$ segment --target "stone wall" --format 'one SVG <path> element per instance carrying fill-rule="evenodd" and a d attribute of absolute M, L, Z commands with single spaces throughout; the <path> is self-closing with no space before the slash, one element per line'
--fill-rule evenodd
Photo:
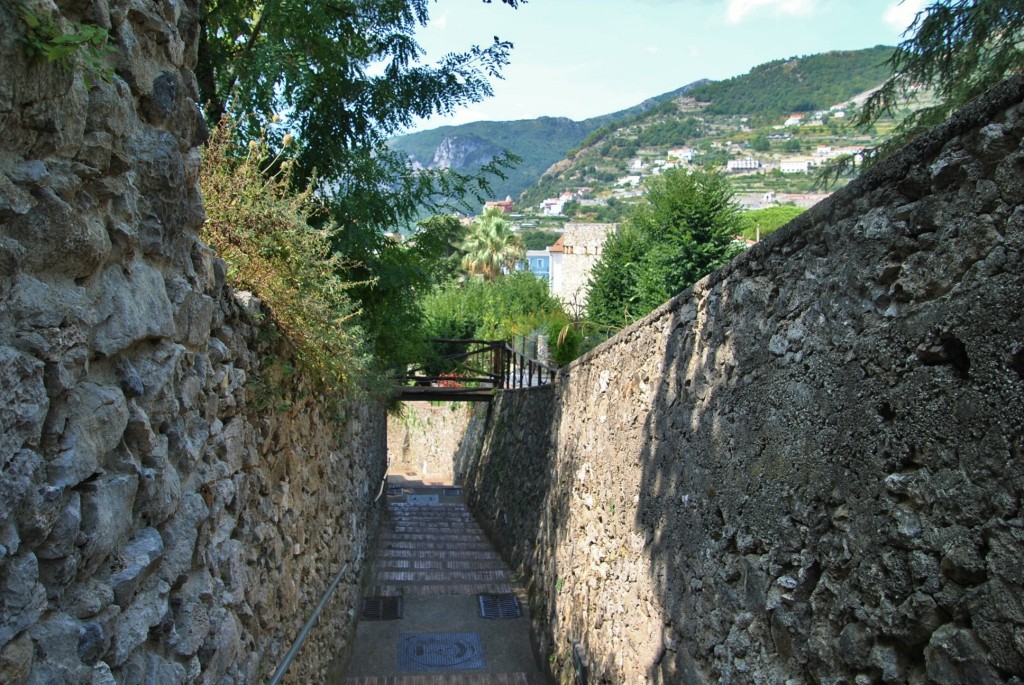
<path fill-rule="evenodd" d="M 461 448 L 472 412 L 472 403 L 448 403 L 439 404 L 417 403 L 405 403 L 401 416 L 394 415 L 388 416 L 387 439 L 388 467 L 389 473 L 407 477 L 446 483 L 454 483 L 453 458 Z"/>
<path fill-rule="evenodd" d="M 947 685 L 1021 683 L 1024 672 L 1024 324 L 1024 106 L 1024 77 L 1017 76 L 734 261 L 565 369 L 553 389 L 504 392 L 490 412 L 475 417 L 483 444 L 463 454 L 457 467 L 477 515 L 529 579 L 533 615 L 562 683 L 572 679 L 570 649 L 578 641 L 594 682 L 849 684 L 926 682 Z"/>
<path fill-rule="evenodd" d="M 108 27 L 114 39 L 111 80 L 53 63 L 27 61 L 11 3 L 0 3 L 0 309 L 0 683 L 248 683 L 262 681 L 274 670 L 331 579 L 347 561 L 350 573 L 291 673 L 291 681 L 321 682 L 331 660 L 344 654 L 362 552 L 375 523 L 370 490 L 384 471 L 384 413 L 375 406 L 350 406 L 346 417 L 328 416 L 301 376 L 285 375 L 270 361 L 289 352 L 250 316 L 260 304 L 248 296 L 238 300 L 224 282 L 225 267 L 196 236 L 204 217 L 198 190 L 199 146 L 207 133 L 193 100 L 197 1 L 58 0 L 31 4 L 59 25 L 68 19 Z"/>

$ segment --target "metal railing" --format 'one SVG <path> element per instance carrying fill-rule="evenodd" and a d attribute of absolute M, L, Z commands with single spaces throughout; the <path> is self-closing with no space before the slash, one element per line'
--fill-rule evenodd
<path fill-rule="evenodd" d="M 495 389 L 514 389 L 540 386 L 553 382 L 557 369 L 538 360 L 527 357 L 506 341 L 463 339 L 434 339 L 429 341 L 431 348 L 437 352 L 422 365 L 412 368 L 399 379 L 399 397 L 405 400 L 488 400 Z"/>
<path fill-rule="evenodd" d="M 303 627 L 284 659 L 266 685 L 279 685 L 292 661 L 294 660 L 317 621 L 324 608 L 336 589 L 348 568 L 348 564 L 346 562 L 328 587 L 309 619 Z"/>

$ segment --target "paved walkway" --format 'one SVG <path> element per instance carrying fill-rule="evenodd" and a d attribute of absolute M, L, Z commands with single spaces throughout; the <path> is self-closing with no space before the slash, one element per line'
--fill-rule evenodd
<path fill-rule="evenodd" d="M 356 636 L 343 685 L 543 685 L 546 681 L 540 672 L 531 643 L 525 593 L 481 531 L 465 505 L 459 489 L 413 481 L 390 481 L 387 509 L 372 564 L 369 582 L 363 593 Z M 496 617 L 481 617 L 482 612 Z"/>

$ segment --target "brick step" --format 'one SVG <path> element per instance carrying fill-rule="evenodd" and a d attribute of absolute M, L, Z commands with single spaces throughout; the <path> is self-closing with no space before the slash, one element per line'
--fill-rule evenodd
<path fill-rule="evenodd" d="M 401 596 L 443 596 L 489 594 L 510 594 L 515 592 L 515 588 L 509 583 L 465 583 L 463 584 L 415 584 L 409 585 L 387 584 L 372 584 L 367 587 L 366 596 L 382 597 Z"/>
<path fill-rule="evenodd" d="M 444 535 L 482 533 L 481 529 L 475 524 L 469 525 L 446 523 L 442 524 L 434 524 L 424 525 L 406 524 L 394 526 L 388 526 L 383 529 L 393 533 L 431 534 Z"/>
<path fill-rule="evenodd" d="M 433 531 L 442 532 L 449 528 L 475 529 L 479 529 L 478 524 L 472 520 L 453 519 L 443 520 L 435 520 L 413 519 L 408 519 L 388 521 L 384 524 L 386 528 L 405 527 L 410 526 L 429 529 Z"/>
<path fill-rule="evenodd" d="M 507 566 L 499 559 L 476 560 L 456 559 L 450 560 L 428 559 L 404 559 L 384 558 L 375 560 L 374 568 L 392 570 L 404 569 L 419 570 L 446 570 L 465 571 L 504 570 Z"/>
<path fill-rule="evenodd" d="M 395 548 L 393 549 L 381 549 L 376 552 L 377 559 L 414 559 L 447 560 L 478 560 L 483 561 L 500 560 L 500 555 L 490 550 L 453 550 L 431 549 Z"/>
<path fill-rule="evenodd" d="M 511 580 L 510 573 L 506 570 L 470 571 L 458 571 L 444 570 L 430 571 L 402 570 L 388 571 L 376 571 L 373 575 L 375 581 L 381 581 L 411 583 L 464 582 L 507 582 Z"/>
<path fill-rule="evenodd" d="M 488 540 L 483 537 L 483 533 L 454 532 L 450 533 L 412 532 L 385 532 L 380 539 L 381 543 L 387 543 L 394 540 L 399 540 L 429 543 L 484 543 Z"/>
<path fill-rule="evenodd" d="M 453 511 L 469 511 L 462 502 L 439 502 L 436 504 L 418 504 L 414 502 L 389 502 L 387 506 L 391 511 L 395 513 L 412 511 L 430 513 L 441 513 Z"/>
<path fill-rule="evenodd" d="M 475 552 L 492 551 L 493 547 L 487 542 L 450 542 L 431 544 L 427 541 L 419 540 L 393 540 L 389 541 L 381 540 L 379 546 L 384 549 L 399 550 L 424 550 Z"/>
<path fill-rule="evenodd" d="M 529 681 L 525 673 L 509 673 L 505 674 L 450 674 L 354 677 L 345 679 L 344 685 L 528 685 Z"/>

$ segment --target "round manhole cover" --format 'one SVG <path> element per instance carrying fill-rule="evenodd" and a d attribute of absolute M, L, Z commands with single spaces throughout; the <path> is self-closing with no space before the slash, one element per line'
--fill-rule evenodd
<path fill-rule="evenodd" d="M 403 670 L 425 670 L 442 668 L 460 670 L 485 668 L 482 648 L 479 633 L 424 633 L 422 634 L 402 634 L 399 658 L 399 668 Z"/>

